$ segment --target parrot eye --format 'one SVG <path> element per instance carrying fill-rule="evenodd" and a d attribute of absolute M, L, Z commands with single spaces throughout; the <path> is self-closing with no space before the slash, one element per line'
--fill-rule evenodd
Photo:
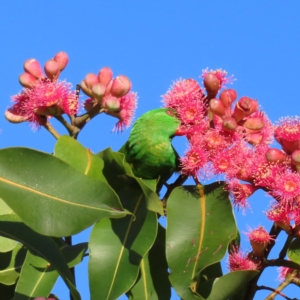
<path fill-rule="evenodd" d="M 173 117 L 178 117 L 177 112 L 173 109 L 167 109 L 166 111 L 166 115 L 167 114 Z"/>

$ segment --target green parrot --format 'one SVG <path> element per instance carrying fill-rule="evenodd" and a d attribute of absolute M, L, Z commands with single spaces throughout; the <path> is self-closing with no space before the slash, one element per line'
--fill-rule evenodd
<path fill-rule="evenodd" d="M 171 143 L 172 138 L 176 135 L 180 135 L 179 130 L 180 122 L 174 109 L 168 108 L 159 108 L 147 112 L 137 119 L 133 126 L 128 140 L 119 151 L 125 155 L 125 159 L 131 166 L 135 175 L 136 176 L 145 179 L 158 179 L 157 190 L 158 192 L 162 186 L 170 177 L 174 171 L 179 171 L 179 155 L 173 147 Z"/>

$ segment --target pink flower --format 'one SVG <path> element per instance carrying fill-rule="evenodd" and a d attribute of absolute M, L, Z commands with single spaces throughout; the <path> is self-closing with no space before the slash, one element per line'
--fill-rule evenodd
<path fill-rule="evenodd" d="M 291 233 L 290 221 L 291 221 L 290 211 L 289 208 L 281 206 L 281 205 L 277 203 L 274 205 L 265 213 L 268 219 L 276 223 L 277 225 L 278 226 L 284 230 L 289 233 Z"/>
<path fill-rule="evenodd" d="M 201 171 L 206 163 L 207 162 L 207 158 L 206 151 L 202 148 L 198 146 L 194 146 L 189 149 L 181 159 L 181 161 L 182 173 L 189 176 L 197 177 L 200 175 Z"/>
<path fill-rule="evenodd" d="M 233 179 L 228 182 L 226 189 L 227 190 L 229 191 L 232 198 L 233 205 L 244 210 L 248 205 L 249 207 L 248 199 L 257 189 L 256 187 L 251 184 L 241 184 L 238 180 L 234 179 Z"/>
<path fill-rule="evenodd" d="M 242 270 L 258 270 L 259 268 L 259 264 L 257 264 L 249 258 L 247 253 L 244 253 L 240 250 L 236 248 L 236 249 L 229 254 L 228 259 L 228 267 L 231 273 L 232 272 Z"/>
<path fill-rule="evenodd" d="M 64 112 L 70 114 L 76 113 L 78 109 L 78 100 L 74 91 L 71 91 L 71 84 L 64 81 L 60 82 L 47 79 L 40 79 L 35 82 L 31 88 L 24 88 L 21 93 L 12 97 L 14 104 L 8 111 L 8 113 L 12 113 L 23 118 L 23 121 L 29 121 L 34 128 L 44 124 L 46 120 L 45 116 L 53 113 L 58 115 Z M 37 114 L 43 110 L 44 114 Z M 10 116 L 7 113 L 6 116 Z"/>
<path fill-rule="evenodd" d="M 289 154 L 298 149 L 299 149 L 300 143 L 300 122 L 299 117 L 289 118 L 291 117 L 285 117 L 287 118 L 282 118 L 276 126 L 275 133 L 274 135 L 276 140 L 282 145 L 283 150 Z"/>
<path fill-rule="evenodd" d="M 278 278 L 280 280 L 286 280 L 284 279 L 288 276 L 286 275 L 292 274 L 292 278 L 291 282 L 297 284 L 295 285 L 299 285 L 300 283 L 300 271 L 298 270 L 293 269 L 288 267 L 279 267 L 278 270 L 279 273 Z"/>
<path fill-rule="evenodd" d="M 162 96 L 164 105 L 166 107 L 174 108 L 176 111 L 180 106 L 190 107 L 195 105 L 195 103 L 199 102 L 199 105 L 204 105 L 202 104 L 204 96 L 203 92 L 200 86 L 195 79 L 180 79 L 175 82 L 171 88 L 167 92 L 167 93 Z"/>
<path fill-rule="evenodd" d="M 262 226 L 259 226 L 259 227 L 253 230 L 249 230 L 251 231 L 245 234 L 248 236 L 250 242 L 253 249 L 254 255 L 258 257 L 263 257 L 265 249 L 271 240 L 274 240 Z"/>

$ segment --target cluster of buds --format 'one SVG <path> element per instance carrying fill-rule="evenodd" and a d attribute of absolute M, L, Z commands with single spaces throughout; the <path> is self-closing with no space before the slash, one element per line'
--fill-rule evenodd
<path fill-rule="evenodd" d="M 5 113 L 7 120 L 13 123 L 18 123 L 28 121 L 35 127 L 43 125 L 47 122 L 47 116 L 58 116 L 64 113 L 71 115 L 77 114 L 78 106 L 78 100 L 75 91 L 71 91 L 71 84 L 64 81 L 58 81 L 58 77 L 68 64 L 68 55 L 64 52 L 59 52 L 54 57 L 54 58 L 47 61 L 44 66 L 45 75 L 40 64 L 36 59 L 28 59 L 24 64 L 24 70 L 26 71 L 19 76 L 19 83 L 23 86 L 23 90 L 18 94 L 12 97 L 13 105 Z"/>
<path fill-rule="evenodd" d="M 49 117 L 56 117 L 66 128 L 71 136 L 75 136 L 90 119 L 103 112 L 119 119 L 113 131 L 121 131 L 131 123 L 137 104 L 137 97 L 136 93 L 131 92 L 131 82 L 128 77 L 121 75 L 113 79 L 113 74 L 111 69 L 107 67 L 101 69 L 97 75 L 91 73 L 86 75 L 85 79 L 81 82 L 80 87 L 84 93 L 90 97 L 85 101 L 84 106 L 87 113 L 77 117 L 79 106 L 79 91 L 71 91 L 71 84 L 65 81 L 59 81 L 58 78 L 67 65 L 69 60 L 68 55 L 64 52 L 59 52 L 51 59 L 46 62 L 44 66 L 44 73 L 39 62 L 35 59 L 29 59 L 24 64 L 24 70 L 26 71 L 19 76 L 19 82 L 24 88 L 19 94 L 12 96 L 13 105 L 5 112 L 5 116 L 8 121 L 14 123 L 29 122 L 34 129 L 44 125 L 57 139 L 59 135 L 48 122 Z M 66 113 L 70 118 L 71 125 L 61 116 Z"/>
<path fill-rule="evenodd" d="M 136 93 L 130 92 L 132 86 L 131 82 L 127 76 L 121 75 L 114 78 L 112 70 L 108 67 L 104 67 L 96 74 L 90 73 L 86 75 L 80 86 L 83 92 L 90 97 L 85 101 L 84 106 L 87 111 L 89 111 L 96 107 L 100 106 L 102 111 L 109 115 L 113 116 L 119 119 L 119 120 L 115 126 L 115 131 L 122 131 L 124 127 L 128 127 L 132 120 L 135 108 L 136 110 L 137 98 Z"/>

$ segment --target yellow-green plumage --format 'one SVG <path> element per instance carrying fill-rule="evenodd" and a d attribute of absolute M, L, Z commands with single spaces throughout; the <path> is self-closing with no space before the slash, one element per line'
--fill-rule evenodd
<path fill-rule="evenodd" d="M 138 177 L 146 179 L 159 179 L 161 183 L 167 181 L 174 171 L 178 170 L 179 157 L 172 145 L 171 141 L 175 134 L 181 122 L 177 119 L 175 111 L 169 108 L 159 108 L 146 113 L 139 118 L 137 120 L 133 126 L 128 140 L 120 150 L 120 152 L 125 153 L 126 161 L 131 164 L 134 174 Z"/>

